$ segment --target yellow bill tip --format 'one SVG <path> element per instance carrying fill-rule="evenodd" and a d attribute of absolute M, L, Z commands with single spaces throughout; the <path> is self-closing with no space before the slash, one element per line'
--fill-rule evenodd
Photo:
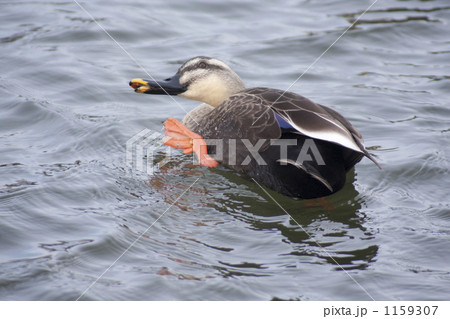
<path fill-rule="evenodd" d="M 140 93 L 144 93 L 150 89 L 150 87 L 147 81 L 144 80 L 139 78 L 135 78 L 137 79 L 132 79 L 129 83 L 130 86 L 134 89 L 135 89 L 135 92 Z"/>

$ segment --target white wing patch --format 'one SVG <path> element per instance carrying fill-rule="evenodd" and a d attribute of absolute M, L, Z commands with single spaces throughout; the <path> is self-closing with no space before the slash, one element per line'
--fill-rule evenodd
<path fill-rule="evenodd" d="M 340 132 L 332 131 L 331 130 L 325 131 L 319 131 L 321 130 L 314 131 L 310 131 L 297 125 L 289 116 L 289 115 L 283 112 L 283 114 L 278 114 L 297 130 L 301 133 L 305 135 L 310 137 L 335 143 L 358 152 L 363 153 L 359 147 L 356 143 L 351 135 L 346 128 L 331 120 L 321 115 L 322 114 L 312 113 L 321 118 L 340 130 Z"/>

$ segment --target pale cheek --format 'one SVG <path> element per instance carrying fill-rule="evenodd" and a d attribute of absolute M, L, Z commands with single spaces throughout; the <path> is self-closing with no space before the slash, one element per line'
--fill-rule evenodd
<path fill-rule="evenodd" d="M 210 75 L 210 76 L 202 78 L 202 80 L 196 83 L 193 83 L 189 86 L 187 91 L 182 93 L 178 95 L 185 98 L 186 98 L 203 102 L 213 106 L 218 106 L 221 102 L 229 96 L 228 91 L 225 83 L 221 79 L 214 75 Z"/>

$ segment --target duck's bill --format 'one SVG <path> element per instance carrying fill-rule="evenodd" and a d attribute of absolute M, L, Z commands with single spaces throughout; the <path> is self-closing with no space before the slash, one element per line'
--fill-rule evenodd
<path fill-rule="evenodd" d="M 170 78 L 162 81 L 155 81 L 139 79 L 134 79 L 129 82 L 129 84 L 137 93 L 154 94 L 159 94 L 176 95 L 185 92 L 186 88 L 179 83 L 179 76 L 178 74 Z"/>

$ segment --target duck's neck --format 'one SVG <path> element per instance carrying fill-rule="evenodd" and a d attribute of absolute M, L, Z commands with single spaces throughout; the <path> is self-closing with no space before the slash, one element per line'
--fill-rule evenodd
<path fill-rule="evenodd" d="M 209 113 L 215 108 L 210 105 L 205 103 L 202 103 L 202 104 L 198 106 L 186 114 L 182 121 L 182 122 L 185 126 L 191 130 L 195 130 L 202 119 L 208 116 Z"/>

